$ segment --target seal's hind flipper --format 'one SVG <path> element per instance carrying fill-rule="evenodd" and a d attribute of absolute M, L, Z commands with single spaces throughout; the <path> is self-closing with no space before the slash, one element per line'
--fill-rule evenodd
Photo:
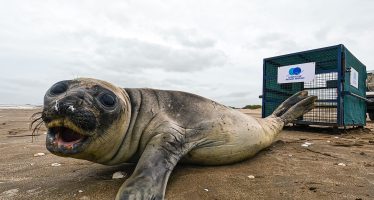
<path fill-rule="evenodd" d="M 287 99 L 281 104 L 280 104 L 277 108 L 273 113 L 276 117 L 280 117 L 281 116 L 294 105 L 307 97 L 308 97 L 308 92 L 304 90 L 305 91 L 300 91 L 296 93 Z"/>
<path fill-rule="evenodd" d="M 313 109 L 315 105 L 314 103 L 317 99 L 317 97 L 315 96 L 306 96 L 308 97 L 304 97 L 301 101 L 297 102 L 292 106 L 288 109 L 280 116 L 279 116 L 286 125 L 288 123 L 308 112 Z"/>
<path fill-rule="evenodd" d="M 318 97 L 314 96 L 308 96 L 308 92 L 304 90 L 296 93 L 287 99 L 274 111 L 272 115 L 278 117 L 280 117 L 285 123 L 286 124 L 301 116 L 309 111 L 314 108 L 314 103 Z"/>

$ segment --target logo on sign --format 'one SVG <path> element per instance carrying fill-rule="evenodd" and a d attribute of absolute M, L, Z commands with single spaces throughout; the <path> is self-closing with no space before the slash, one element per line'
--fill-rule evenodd
<path fill-rule="evenodd" d="M 299 67 L 293 67 L 289 69 L 288 74 L 286 78 L 287 81 L 300 80 L 304 80 L 305 77 L 301 74 L 303 72 L 301 68 Z"/>
<path fill-rule="evenodd" d="M 300 67 L 296 67 L 294 68 L 290 68 L 289 71 L 289 75 L 298 75 L 302 72 Z"/>

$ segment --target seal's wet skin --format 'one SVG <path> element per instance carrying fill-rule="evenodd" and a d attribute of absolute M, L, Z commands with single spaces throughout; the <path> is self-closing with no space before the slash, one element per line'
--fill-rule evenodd
<path fill-rule="evenodd" d="M 169 175 L 178 162 L 206 165 L 220 165 L 234 163 L 251 157 L 261 150 L 269 146 L 285 125 L 313 108 L 316 97 L 310 96 L 304 91 L 297 93 L 288 99 L 277 108 L 271 116 L 263 119 L 256 119 L 208 99 L 192 94 L 183 92 L 148 89 L 123 89 L 101 80 L 82 78 L 71 80 L 62 81 L 53 85 L 47 92 L 44 99 L 44 106 L 42 118 L 48 129 L 46 144 L 48 150 L 56 155 L 83 159 L 107 165 L 113 165 L 123 163 L 137 163 L 135 170 L 118 191 L 116 199 L 163 199 Z"/>

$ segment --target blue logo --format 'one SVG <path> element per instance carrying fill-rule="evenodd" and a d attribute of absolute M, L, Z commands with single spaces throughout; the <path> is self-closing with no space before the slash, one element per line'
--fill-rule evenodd
<path fill-rule="evenodd" d="M 300 67 L 296 67 L 294 68 L 290 68 L 289 71 L 289 75 L 299 75 L 301 72 L 301 68 Z"/>

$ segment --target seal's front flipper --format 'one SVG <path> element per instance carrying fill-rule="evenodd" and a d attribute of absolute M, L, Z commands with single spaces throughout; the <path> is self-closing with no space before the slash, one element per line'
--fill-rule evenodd
<path fill-rule="evenodd" d="M 177 163 L 192 147 L 184 141 L 184 137 L 179 133 L 162 133 L 153 137 L 146 147 L 132 175 L 121 187 L 116 196 L 116 200 L 125 200 L 132 199 L 146 200 L 150 199 L 155 200 L 160 200 L 164 198 L 167 182 L 170 174 Z"/>

